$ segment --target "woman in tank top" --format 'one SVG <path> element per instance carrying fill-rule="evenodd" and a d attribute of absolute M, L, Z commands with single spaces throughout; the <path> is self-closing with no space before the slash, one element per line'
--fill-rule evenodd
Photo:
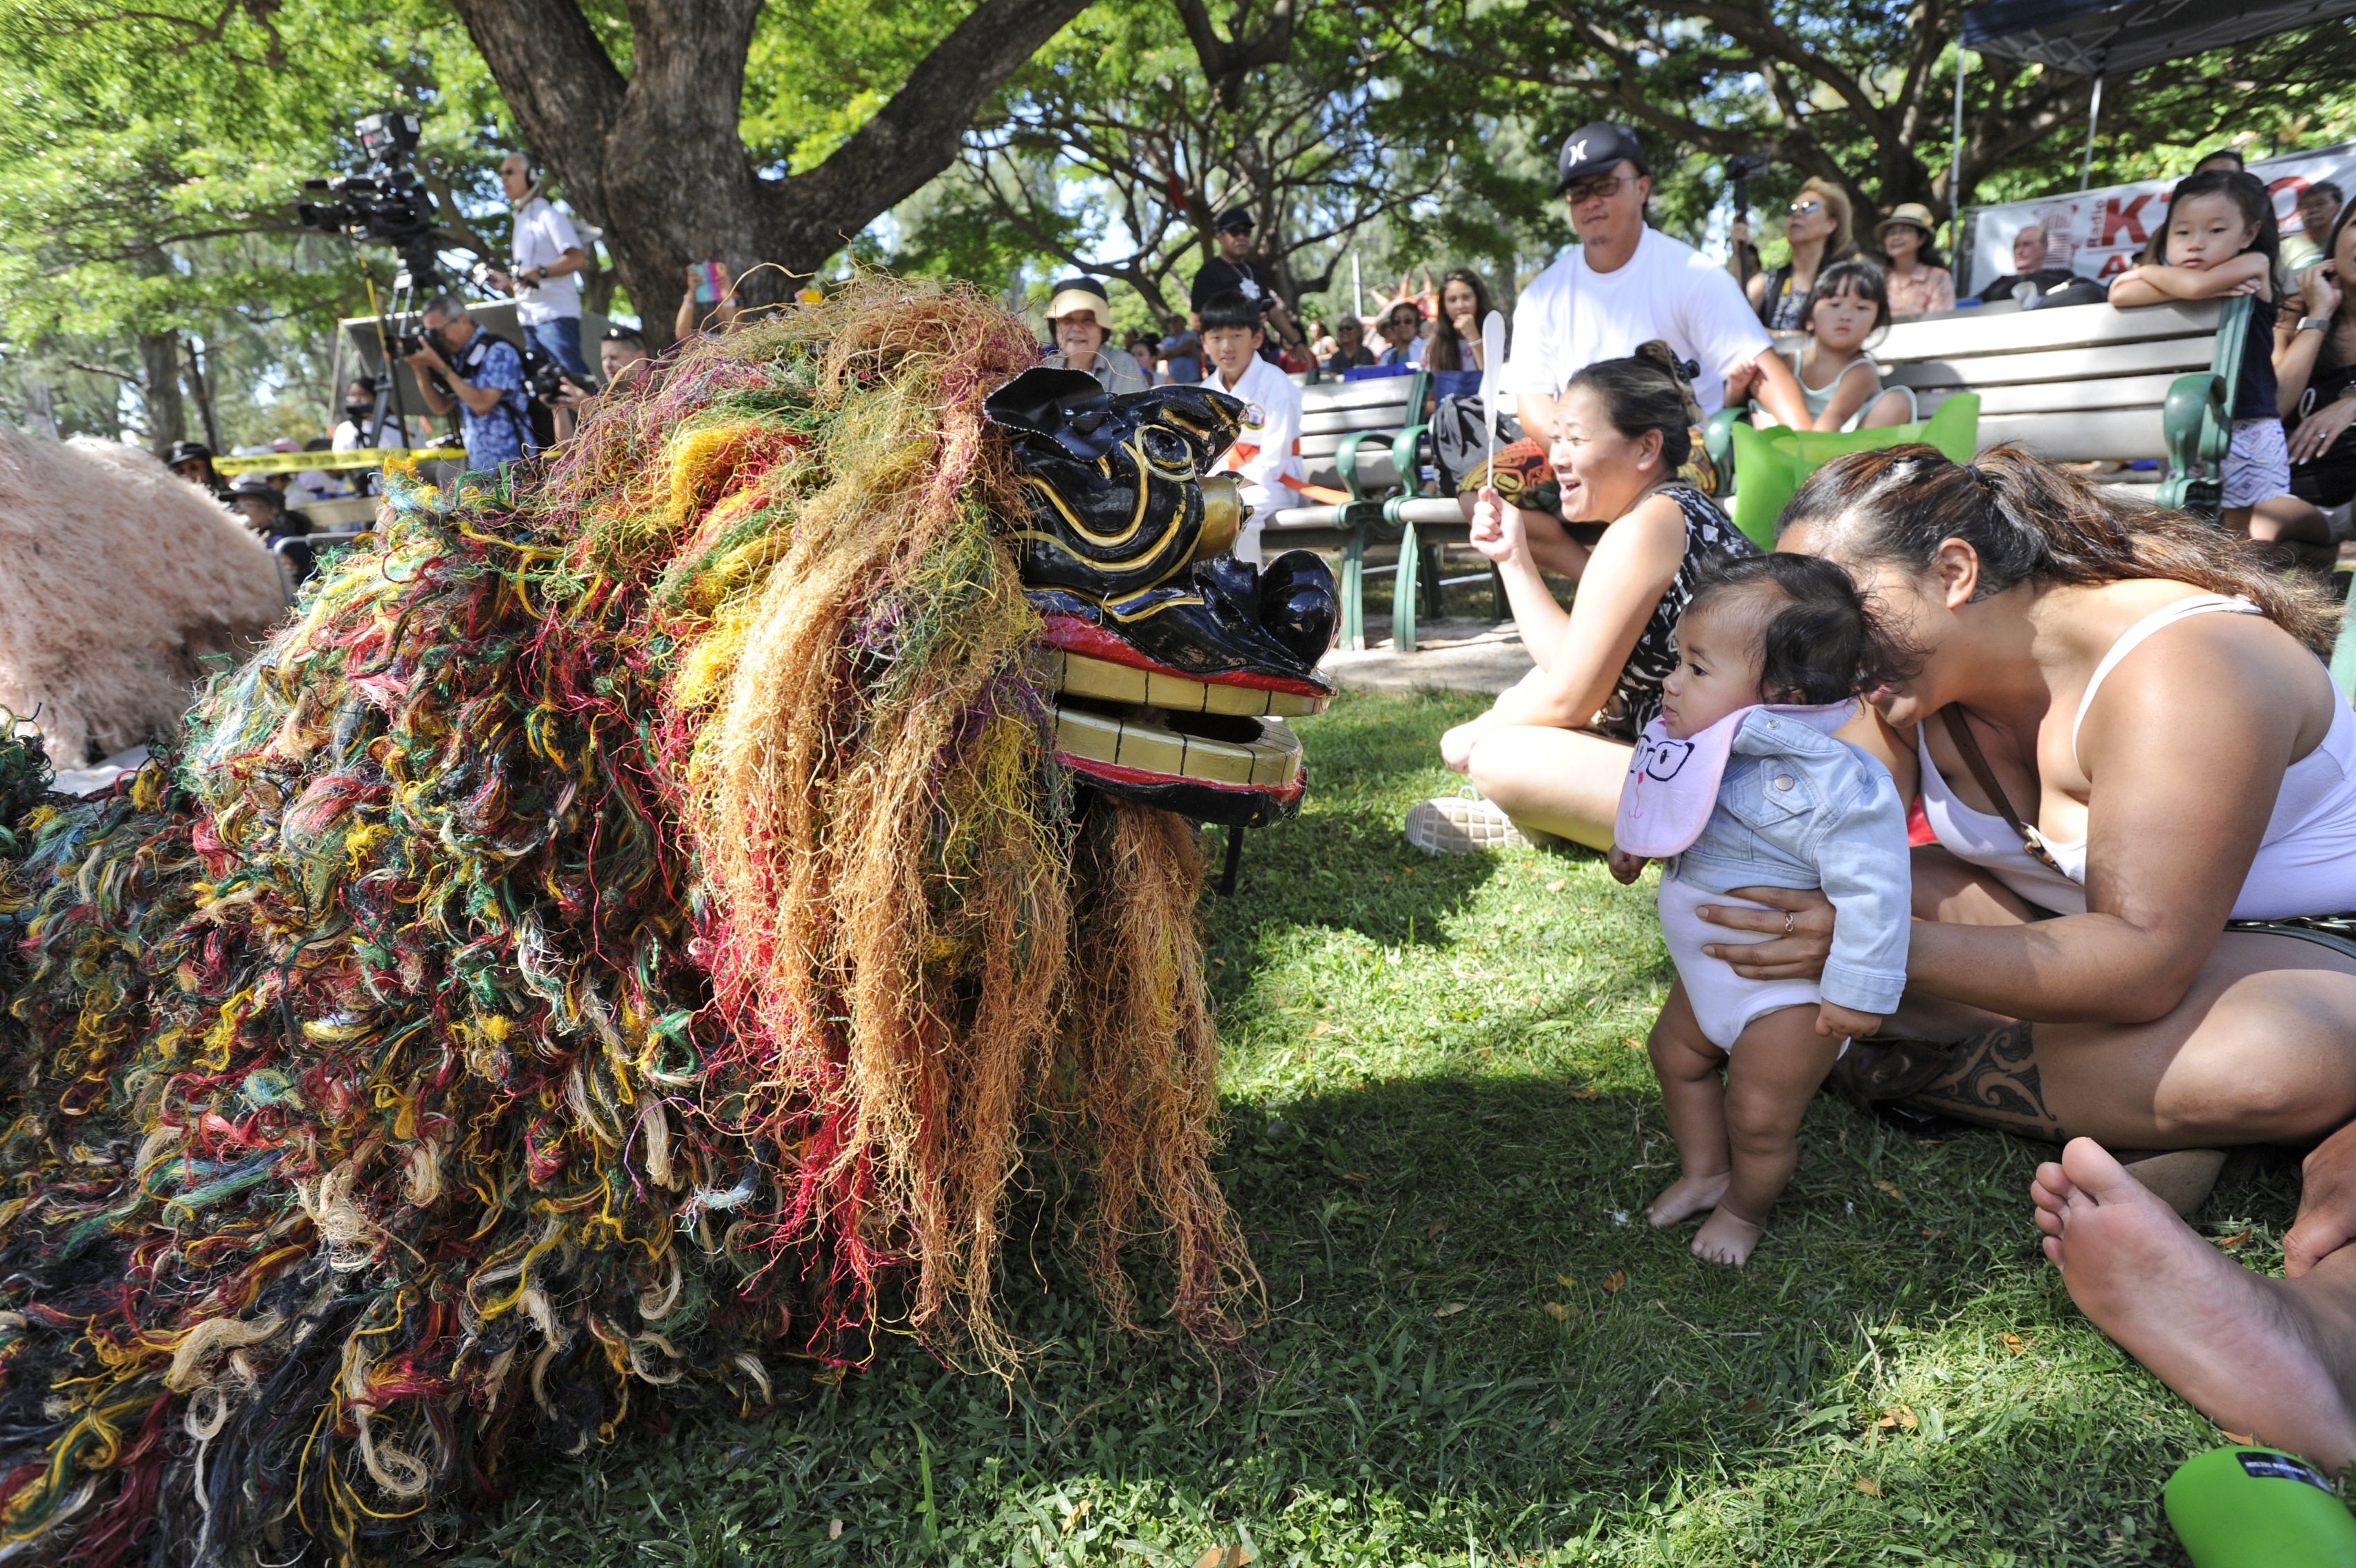
<path fill-rule="evenodd" d="M 2315 591 L 2261 568 L 2229 534 L 2191 519 L 2115 504 L 2084 481 L 2010 448 L 1964 467 L 1914 445 L 1842 457 L 1812 476 L 1783 516 L 1779 545 L 1840 561 L 1915 646 L 1915 671 L 1872 700 L 1905 746 L 1896 767 L 1902 792 L 1916 785 L 1938 843 L 1917 850 L 1908 993 L 1886 1041 L 1860 1041 L 1836 1074 L 1857 1092 L 2070 1144 L 2062 1163 L 2040 1168 L 2035 1196 L 2047 1250 L 2086 1313 L 2211 1418 L 2339 1466 L 2356 1455 L 2356 945 L 2345 925 L 2243 924 L 2356 912 L 2356 724 L 2324 667 L 2336 618 Z M 2219 1254 L 2108 1153 L 2309 1141 L 2340 1129 L 2313 1157 L 2289 1281 L 2262 1279 Z M 1719 910 L 1731 940 L 1712 950 L 1748 977 L 1817 974 L 1832 925 L 1821 895 L 1745 890 L 1782 913 Z"/>
<path fill-rule="evenodd" d="M 1605 848 L 1635 736 L 1659 710 L 1662 682 L 1675 666 L 1674 632 L 1703 564 L 1758 553 L 1709 499 L 1676 476 L 1690 456 L 1691 428 L 1699 419 L 1675 358 L 1662 343 L 1647 343 L 1629 358 L 1597 362 L 1570 378 L 1557 405 L 1558 432 L 1548 456 L 1562 490 L 1562 516 L 1570 525 L 1606 524 L 1591 550 L 1565 538 L 1548 564 L 1575 567 L 1580 590 L 1567 613 L 1542 577 L 1519 513 L 1485 490 L 1473 520 L 1472 541 L 1500 569 L 1520 633 L 1537 667 L 1486 714 L 1443 736 L 1442 760 L 1470 777 L 1480 791 L 1419 803 L 1405 823 L 1409 842 L 1430 852 L 1469 851 L 1514 843 L 1528 829 Z"/>

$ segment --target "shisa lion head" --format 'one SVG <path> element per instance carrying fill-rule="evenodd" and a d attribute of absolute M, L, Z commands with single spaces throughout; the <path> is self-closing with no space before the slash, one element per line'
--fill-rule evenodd
<path fill-rule="evenodd" d="M 1241 431 L 1242 402 L 1208 387 L 1173 386 L 1111 397 L 1086 372 L 1041 368 L 1019 375 L 986 400 L 985 413 L 1008 435 L 1032 512 L 1018 532 L 1023 585 L 1042 618 L 1056 699 L 1055 751 L 1059 761 L 1104 792 L 1208 822 L 1257 826 L 1293 811 L 1305 787 L 1301 744 L 1282 720 L 1322 711 L 1335 689 L 1315 666 L 1333 642 L 1337 599 L 1332 571 L 1312 552 L 1288 552 L 1259 570 L 1227 554 L 1247 519 L 1235 476 L 1211 471 Z"/>

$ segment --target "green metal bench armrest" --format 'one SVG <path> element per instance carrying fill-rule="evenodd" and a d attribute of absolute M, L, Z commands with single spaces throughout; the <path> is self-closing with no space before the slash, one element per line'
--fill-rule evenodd
<path fill-rule="evenodd" d="M 2169 466 L 2155 499 L 2162 507 L 2215 513 L 2217 502 L 2205 493 L 2212 489 L 2222 497 L 2222 484 L 2205 480 L 2201 469 L 2222 461 L 2224 445 L 2216 438 L 2220 433 L 2229 441 L 2225 379 L 2208 371 L 2179 376 L 2170 385 L 2162 408 L 2163 433 Z"/>
<path fill-rule="evenodd" d="M 2211 369 L 2222 381 L 2222 412 L 2224 417 L 2212 461 L 2222 461 L 2225 453 L 2225 443 L 2230 437 L 2230 412 L 2237 399 L 2245 346 L 2254 310 L 2254 297 L 2238 295 L 2222 302 Z"/>
<path fill-rule="evenodd" d="M 1393 443 L 1395 433 L 1376 430 L 1362 430 L 1346 435 L 1337 446 L 1335 453 L 1336 467 L 1353 502 L 1380 499 L 1366 495 L 1357 473 L 1357 456 L 1361 445 L 1370 438 L 1379 440 L 1387 445 Z"/>
<path fill-rule="evenodd" d="M 1722 477 L 1730 475 L 1732 455 L 1732 429 L 1747 413 L 1747 404 L 1724 408 L 1709 417 L 1704 430 L 1704 450 Z"/>
<path fill-rule="evenodd" d="M 1391 455 L 1402 493 L 1410 496 L 1418 493 L 1420 478 L 1422 449 L 1430 435 L 1430 425 L 1419 421 L 1405 425 L 1394 435 L 1391 446 Z"/>
<path fill-rule="evenodd" d="M 2157 498 L 2161 505 L 2181 509 L 2215 521 L 2222 513 L 2222 467 L 2230 449 L 2233 409 L 2255 303 L 2251 295 L 2238 295 L 2222 301 L 2210 371 L 2179 377 L 2172 383 L 2163 406 L 2163 436 L 2169 455 L 2169 470 Z"/>

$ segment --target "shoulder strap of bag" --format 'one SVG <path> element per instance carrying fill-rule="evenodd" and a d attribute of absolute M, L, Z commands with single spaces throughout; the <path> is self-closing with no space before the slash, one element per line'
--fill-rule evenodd
<path fill-rule="evenodd" d="M 2013 832 L 2020 839 L 2024 850 L 2039 862 L 2058 872 L 2061 868 L 2044 845 L 2037 830 L 2023 821 L 1995 776 L 1960 707 L 1951 704 L 1941 710 L 1944 725 L 1970 772 Z"/>

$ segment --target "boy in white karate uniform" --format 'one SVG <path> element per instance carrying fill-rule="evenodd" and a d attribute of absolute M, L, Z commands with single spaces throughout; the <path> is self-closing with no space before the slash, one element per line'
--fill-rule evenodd
<path fill-rule="evenodd" d="M 1236 560 L 1259 564 L 1261 529 L 1276 511 L 1300 503 L 1306 473 L 1296 452 L 1301 424 L 1300 392 L 1280 369 L 1258 357 L 1263 336 L 1258 302 L 1229 290 L 1206 299 L 1200 312 L 1202 343 L 1212 370 L 1201 384 L 1241 399 L 1246 404 L 1242 430 L 1225 464 L 1241 477 L 1240 499 L 1252 510 L 1231 552 Z"/>

